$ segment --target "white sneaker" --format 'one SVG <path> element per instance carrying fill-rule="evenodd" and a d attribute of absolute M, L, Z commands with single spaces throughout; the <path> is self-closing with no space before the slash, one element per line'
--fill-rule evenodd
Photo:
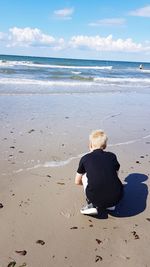
<path fill-rule="evenodd" d="M 98 211 L 96 207 L 94 207 L 92 203 L 91 203 L 87 205 L 80 210 L 81 213 L 87 215 L 97 215 L 98 213 Z"/>
<path fill-rule="evenodd" d="M 114 211 L 116 207 L 117 206 L 111 206 L 113 207 L 108 207 L 107 210 Z"/>

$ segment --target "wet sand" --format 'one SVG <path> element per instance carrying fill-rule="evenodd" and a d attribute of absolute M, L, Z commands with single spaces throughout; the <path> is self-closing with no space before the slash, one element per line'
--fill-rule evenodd
<path fill-rule="evenodd" d="M 137 93 L 108 93 L 106 94 L 88 94 L 35 96 L 31 95 L 13 96 L 0 96 L 0 126 L 1 130 L 0 139 L 0 167 L 1 171 L 0 178 L 0 267 L 15 266 L 41 267 L 58 266 L 78 267 L 105 266 L 120 267 L 125 266 L 148 267 L 150 260 L 149 250 L 150 242 L 149 236 L 150 222 L 150 211 L 148 189 L 149 185 L 150 143 L 150 126 L 149 122 L 150 114 L 149 104 L 150 100 L 149 94 Z M 88 135 L 92 129 L 103 128 L 109 136 L 108 150 L 115 152 L 121 165 L 120 178 L 125 185 L 125 196 L 115 212 L 103 213 L 96 217 L 81 215 L 79 209 L 86 203 L 82 187 L 74 185 L 74 179 L 80 156 L 88 151 Z"/>

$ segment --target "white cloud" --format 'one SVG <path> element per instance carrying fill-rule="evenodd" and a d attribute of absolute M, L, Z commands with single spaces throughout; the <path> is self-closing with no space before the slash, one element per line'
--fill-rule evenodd
<path fill-rule="evenodd" d="M 98 20 L 94 22 L 89 23 L 89 26 L 123 26 L 125 23 L 125 19 L 119 18 L 106 18 L 108 19 L 104 19 Z"/>
<path fill-rule="evenodd" d="M 137 9 L 129 12 L 129 15 L 134 16 L 146 17 L 150 17 L 150 5 L 148 5 L 142 8 Z"/>
<path fill-rule="evenodd" d="M 0 41 L 6 41 L 8 39 L 8 35 L 6 33 L 0 32 Z"/>
<path fill-rule="evenodd" d="M 138 43 L 132 40 L 131 38 L 123 39 L 122 38 L 114 39 L 112 35 L 109 35 L 105 37 L 99 35 L 93 36 L 79 35 L 70 37 L 70 39 L 65 41 L 64 38 L 56 38 L 50 35 L 43 33 L 40 29 L 36 28 L 32 28 L 28 27 L 24 28 L 12 27 L 14 28 L 9 29 L 9 33 L 0 32 L 0 41 L 7 47 L 35 47 L 44 48 L 46 47 L 51 49 L 54 51 L 65 50 L 70 51 L 68 50 L 75 51 L 72 49 L 83 50 L 101 51 L 118 52 L 131 52 L 136 53 L 140 52 L 149 53 L 150 51 L 150 41 L 146 41 L 143 43 Z"/>
<path fill-rule="evenodd" d="M 12 46 L 18 45 L 27 46 L 38 45 L 45 46 L 53 44 L 55 42 L 55 38 L 51 36 L 44 34 L 37 28 L 28 28 L 30 27 L 22 28 L 15 27 L 10 29 L 9 30 L 10 34 L 9 38 Z"/>
<path fill-rule="evenodd" d="M 55 17 L 59 19 L 68 20 L 72 19 L 72 15 L 74 11 L 74 9 L 72 8 L 65 8 L 63 9 L 55 10 L 54 13 Z"/>
<path fill-rule="evenodd" d="M 118 51 L 127 52 L 125 51 L 132 52 L 137 52 L 143 50 L 142 44 L 133 42 L 131 38 L 129 38 L 124 40 L 120 38 L 115 40 L 113 39 L 112 35 L 110 35 L 106 37 L 102 37 L 98 35 L 96 36 L 86 36 L 81 35 L 77 36 L 73 36 L 70 41 L 70 45 L 75 48 L 84 49 L 82 48 L 86 49 L 100 51 Z"/>
<path fill-rule="evenodd" d="M 1 31 L 0 34 L 0 40 L 3 40 L 4 35 Z"/>
<path fill-rule="evenodd" d="M 42 31 L 40 29 L 36 28 L 28 28 L 30 27 L 22 28 L 15 27 L 10 29 L 9 30 L 10 34 L 9 35 L 9 42 L 7 46 L 11 47 L 12 46 L 25 46 L 23 47 L 33 46 L 46 47 L 46 46 L 61 48 L 61 45 L 63 48 L 64 43 L 64 39 L 62 38 L 57 40 L 52 36 L 42 33 Z"/>

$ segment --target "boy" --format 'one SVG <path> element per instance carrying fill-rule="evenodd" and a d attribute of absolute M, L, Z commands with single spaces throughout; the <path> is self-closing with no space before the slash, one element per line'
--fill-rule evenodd
<path fill-rule="evenodd" d="M 105 152 L 104 150 L 107 145 L 107 137 L 105 133 L 101 130 L 95 130 L 90 134 L 89 139 L 89 143 L 90 153 L 86 154 L 81 158 L 75 179 L 75 184 L 79 185 L 83 185 L 87 200 L 88 205 L 84 207 L 79 211 L 83 214 L 89 215 L 94 215 L 98 214 L 98 209 L 107 209 L 114 210 L 116 205 L 122 197 L 123 191 L 123 186 L 121 182 L 118 177 L 118 172 L 120 165 L 117 160 L 116 155 L 110 152 Z"/>

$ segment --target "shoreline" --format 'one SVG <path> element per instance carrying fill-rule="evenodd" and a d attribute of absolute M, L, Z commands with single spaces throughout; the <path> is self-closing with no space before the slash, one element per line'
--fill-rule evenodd
<path fill-rule="evenodd" d="M 80 159 L 84 154 L 91 153 L 87 151 L 87 152 L 69 158 L 61 161 L 48 161 L 42 164 L 38 163 L 35 165 L 31 167 L 29 167 L 25 169 L 14 170 L 13 172 L 14 174 L 17 173 L 24 171 L 28 171 L 40 168 L 53 168 L 62 167 L 66 165 L 69 165 L 69 163 L 77 159 Z M 150 139 L 150 135 L 148 135 L 141 137 L 141 138 L 124 142 L 115 144 L 108 144 L 107 149 L 108 151 L 109 147 L 124 146 L 136 143 L 146 139 Z M 1 173 L 3 174 L 1 175 L 7 175 L 5 174 Z"/>

